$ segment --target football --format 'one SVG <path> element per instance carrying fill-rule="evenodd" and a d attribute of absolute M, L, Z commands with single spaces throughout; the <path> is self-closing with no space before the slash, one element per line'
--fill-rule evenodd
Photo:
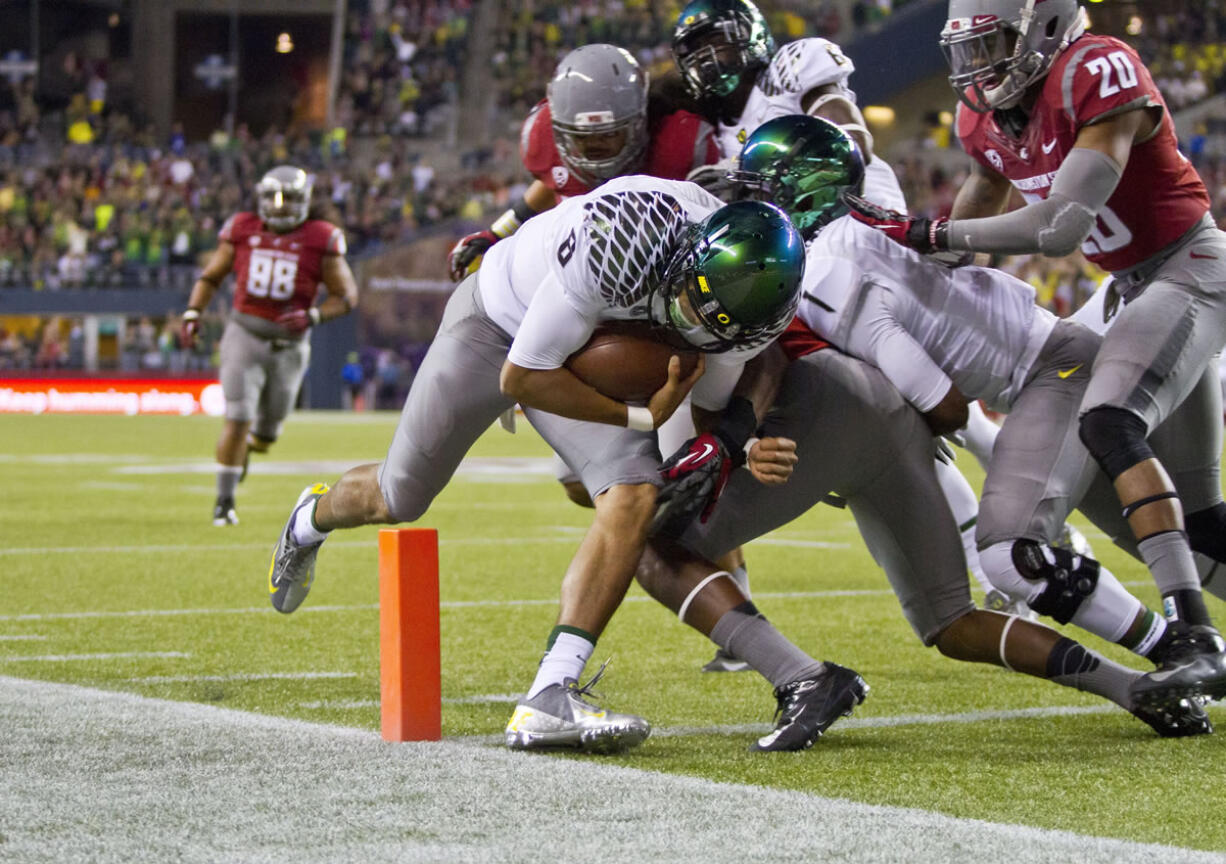
<path fill-rule="evenodd" d="M 670 356 L 677 355 L 681 361 L 682 378 L 692 373 L 698 361 L 698 352 L 674 348 L 654 336 L 651 326 L 644 322 L 608 322 L 596 328 L 588 342 L 568 358 L 565 365 L 576 376 L 606 396 L 625 402 L 644 402 L 666 382 Z"/>

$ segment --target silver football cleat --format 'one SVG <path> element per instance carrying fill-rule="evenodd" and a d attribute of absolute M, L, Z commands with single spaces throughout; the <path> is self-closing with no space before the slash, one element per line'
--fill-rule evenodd
<path fill-rule="evenodd" d="M 533 697 L 525 699 L 518 704 L 505 730 L 505 740 L 508 748 L 515 750 L 570 748 L 592 753 L 614 753 L 637 746 L 650 735 L 650 724 L 643 718 L 633 715 L 615 713 L 599 707 L 583 697 L 593 695 L 591 688 L 605 671 L 603 666 L 589 682 L 581 687 L 574 679 L 548 686 Z"/>
<path fill-rule="evenodd" d="M 290 614 L 305 600 L 314 579 L 316 558 L 321 542 L 302 546 L 293 540 L 292 529 L 295 518 L 301 507 L 325 494 L 329 488 L 326 484 L 318 483 L 305 489 L 300 495 L 281 533 L 270 563 L 268 578 L 268 586 L 272 604 L 277 611 Z"/>

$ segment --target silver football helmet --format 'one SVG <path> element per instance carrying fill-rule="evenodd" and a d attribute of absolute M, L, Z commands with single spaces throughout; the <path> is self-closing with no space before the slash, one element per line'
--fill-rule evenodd
<path fill-rule="evenodd" d="M 612 45 L 598 43 L 579 47 L 563 58 L 546 90 L 554 137 L 560 155 L 567 168 L 586 184 L 593 186 L 637 168 L 646 150 L 648 141 L 647 122 L 648 76 L 631 53 Z"/>
<path fill-rule="evenodd" d="M 1085 31 L 1082 9 L 1076 0 L 950 0 L 947 20 L 939 39 L 951 69 L 950 82 L 961 100 L 973 111 L 981 113 L 1015 107 L 1029 87 L 1042 78 L 1062 51 Z"/>
<path fill-rule="evenodd" d="M 280 165 L 269 170 L 260 180 L 256 187 L 259 218 L 272 230 L 281 233 L 289 232 L 305 222 L 308 216 L 313 183 L 308 174 L 300 168 L 289 165 Z"/>

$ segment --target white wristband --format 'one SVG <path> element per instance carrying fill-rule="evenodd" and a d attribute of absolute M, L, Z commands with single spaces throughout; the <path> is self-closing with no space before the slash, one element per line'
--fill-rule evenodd
<path fill-rule="evenodd" d="M 654 420 L 651 412 L 648 408 L 640 406 L 627 406 L 627 418 L 626 427 L 632 429 L 639 431 L 653 431 L 655 427 Z"/>
<path fill-rule="evenodd" d="M 319 308 L 313 306 L 308 309 L 308 316 L 313 326 L 319 324 L 321 320 L 321 314 Z"/>
<path fill-rule="evenodd" d="M 181 318 L 185 321 L 194 321 L 200 319 L 200 310 L 195 308 L 188 308 L 183 313 Z"/>
<path fill-rule="evenodd" d="M 743 447 L 743 451 L 747 458 L 747 460 L 754 445 L 760 441 L 760 438 L 755 436 L 750 438 Z"/>

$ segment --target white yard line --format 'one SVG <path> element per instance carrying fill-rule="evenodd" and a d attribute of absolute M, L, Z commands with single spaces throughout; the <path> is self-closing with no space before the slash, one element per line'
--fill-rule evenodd
<path fill-rule="evenodd" d="M 222 675 L 186 675 L 133 677 L 125 680 L 132 683 L 147 684 L 210 682 L 278 680 L 308 680 L 354 678 L 358 677 L 356 672 L 299 672 L 297 673 L 241 673 Z"/>
<path fill-rule="evenodd" d="M 126 652 L 68 654 L 29 655 L 23 656 L 0 656 L 0 663 L 35 662 L 65 662 L 88 661 L 138 658 L 145 659 L 183 659 L 192 657 L 190 653 L 169 651 L 161 652 L 134 651 Z"/>
<path fill-rule="evenodd" d="M 1224 864 L 1223 855 L 945 816 L 916 809 L 864 805 L 800 792 L 725 783 L 623 767 L 598 759 L 557 759 L 457 741 L 388 745 L 372 732 L 50 683 L 0 677 L 0 763 L 5 766 L 0 802 L 5 859 L 32 863 L 88 860 L 102 864 L 143 860 L 255 862 L 503 862 L 574 857 L 578 849 L 606 860 L 738 864 L 754 860 L 865 863 L 912 861 L 973 864 L 981 862 L 1119 864 L 1177 860 L 1184 864 Z"/>

